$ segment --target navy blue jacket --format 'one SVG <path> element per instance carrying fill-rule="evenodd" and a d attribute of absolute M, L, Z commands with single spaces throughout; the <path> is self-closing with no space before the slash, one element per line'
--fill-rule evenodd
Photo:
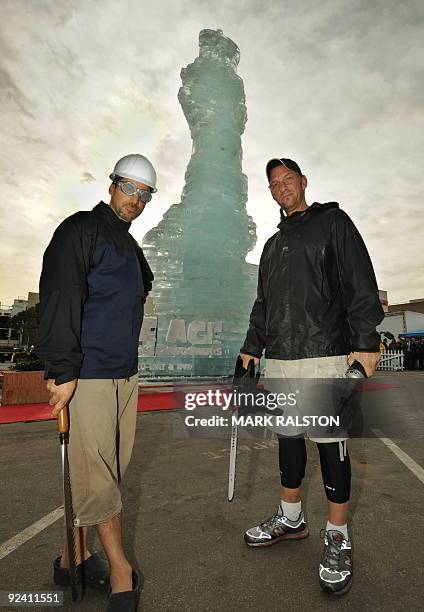
<path fill-rule="evenodd" d="M 40 326 L 36 352 L 46 363 L 45 377 L 55 379 L 56 385 L 78 378 L 126 378 L 136 373 L 138 368 L 138 340 L 143 317 L 143 305 L 152 285 L 153 275 L 141 249 L 129 232 L 130 224 L 120 219 L 107 204 L 100 202 L 92 211 L 76 213 L 64 220 L 56 230 L 44 254 L 40 285 Z"/>

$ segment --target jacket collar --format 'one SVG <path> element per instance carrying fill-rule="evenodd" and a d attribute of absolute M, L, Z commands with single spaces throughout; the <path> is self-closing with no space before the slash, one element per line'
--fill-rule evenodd
<path fill-rule="evenodd" d="M 280 210 L 280 214 L 281 220 L 277 227 L 281 230 L 289 230 L 293 228 L 298 226 L 304 219 L 308 218 L 311 214 L 331 208 L 338 208 L 339 204 L 336 202 L 321 203 L 315 202 L 306 209 L 302 211 L 295 211 L 292 215 L 288 216 L 285 215 L 282 209 Z"/>
<path fill-rule="evenodd" d="M 93 208 L 93 212 L 98 215 L 103 219 L 110 225 L 118 230 L 123 231 L 128 231 L 132 224 L 119 218 L 110 206 L 102 201 L 101 202 Z"/>

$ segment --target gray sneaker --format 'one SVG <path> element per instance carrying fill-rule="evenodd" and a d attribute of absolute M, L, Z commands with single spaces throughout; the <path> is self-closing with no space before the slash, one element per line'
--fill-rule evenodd
<path fill-rule="evenodd" d="M 309 534 L 303 511 L 301 511 L 297 520 L 293 522 L 283 515 L 277 513 L 257 526 L 245 531 L 244 538 L 247 545 L 253 547 L 262 547 L 272 545 L 282 540 L 297 539 L 301 539 L 306 538 Z"/>
<path fill-rule="evenodd" d="M 344 536 L 341 532 L 334 530 L 327 531 L 323 529 L 320 536 L 324 538 L 324 550 L 319 569 L 319 580 L 322 590 L 327 593 L 334 595 L 343 595 L 349 591 L 352 585 L 353 569 L 352 551 L 351 542 L 346 540 Z"/>

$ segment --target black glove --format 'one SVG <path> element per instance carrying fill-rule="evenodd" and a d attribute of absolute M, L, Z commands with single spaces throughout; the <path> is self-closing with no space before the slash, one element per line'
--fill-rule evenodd
<path fill-rule="evenodd" d="M 262 386 L 258 390 L 258 385 L 260 374 L 259 366 L 255 374 L 255 366 L 253 358 L 249 362 L 248 369 L 244 369 L 242 358 L 238 356 L 236 363 L 233 381 L 233 391 L 239 393 L 251 393 L 255 396 L 261 394 L 261 401 L 258 406 L 254 396 L 253 402 L 250 398 L 247 402 L 244 398 L 240 398 L 240 402 L 234 407 L 239 409 L 239 413 L 243 415 L 253 414 L 256 415 L 263 415 L 267 414 L 273 416 L 284 415 L 283 407 L 267 408 L 268 403 L 266 399 L 268 394 L 275 395 Z M 274 396 L 272 401 L 275 402 Z"/>

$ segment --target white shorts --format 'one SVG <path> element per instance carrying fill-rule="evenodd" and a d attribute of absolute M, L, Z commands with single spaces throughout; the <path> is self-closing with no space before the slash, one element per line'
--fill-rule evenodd
<path fill-rule="evenodd" d="M 295 386 L 302 386 L 302 392 L 308 388 L 308 380 L 303 381 L 302 385 L 296 385 L 296 379 L 310 379 L 312 385 L 314 379 L 330 379 L 336 379 L 344 378 L 348 367 L 346 354 L 340 356 L 318 357 L 293 360 L 266 359 L 264 382 L 267 391 L 278 393 L 285 392 L 296 392 Z M 296 405 L 284 408 L 284 416 L 298 417 L 308 413 L 308 407 L 300 396 Z M 292 436 L 307 435 L 307 431 L 303 428 L 294 425 L 283 427 L 276 426 L 271 429 L 278 435 Z M 331 437 L 320 438 L 310 437 L 312 441 L 323 443 L 338 442 L 348 439 L 345 437 L 329 438 Z"/>

